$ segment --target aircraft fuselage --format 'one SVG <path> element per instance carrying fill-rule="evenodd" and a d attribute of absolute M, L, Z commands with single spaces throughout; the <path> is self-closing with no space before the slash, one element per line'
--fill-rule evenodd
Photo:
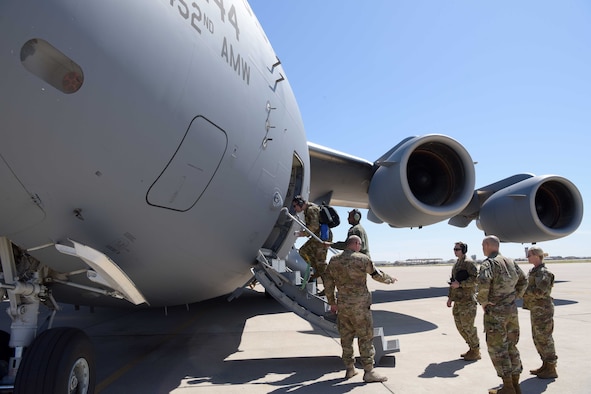
<path fill-rule="evenodd" d="M 7 1 L 0 6 L 0 67 L 2 71 L 0 167 L 0 233 L 55 270 L 67 272 L 81 268 L 78 260 L 58 253 L 50 244 L 68 244 L 69 238 L 102 251 L 126 272 L 152 306 L 190 303 L 229 293 L 251 277 L 250 267 L 273 228 L 293 184 L 293 161 L 302 161 L 300 191 L 309 189 L 308 148 L 299 112 L 286 76 L 249 5 L 241 1 L 202 1 L 190 4 L 182 0 L 146 0 L 79 2 L 74 0 L 46 1 Z M 276 243 L 290 246 L 295 238 L 291 231 Z"/>

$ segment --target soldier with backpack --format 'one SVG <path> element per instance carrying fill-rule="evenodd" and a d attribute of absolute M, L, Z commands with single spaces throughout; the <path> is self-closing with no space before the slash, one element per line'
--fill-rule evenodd
<path fill-rule="evenodd" d="M 326 258 L 327 256 L 327 248 L 332 240 L 332 231 L 327 227 L 327 233 L 323 243 L 311 237 L 307 240 L 302 247 L 299 248 L 299 253 L 302 257 L 314 271 L 310 279 L 322 278 L 327 266 Z M 296 213 L 304 212 L 306 227 L 318 237 L 321 238 L 321 206 L 305 200 L 299 195 L 292 200 L 292 205 Z M 310 236 L 306 231 L 300 231 L 299 236 Z"/>

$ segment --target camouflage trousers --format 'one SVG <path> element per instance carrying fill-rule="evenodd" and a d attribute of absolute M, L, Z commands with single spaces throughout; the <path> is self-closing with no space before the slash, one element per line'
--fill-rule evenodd
<path fill-rule="evenodd" d="M 484 327 L 489 354 L 498 376 L 502 378 L 520 374 L 523 370 L 519 352 L 516 346 L 519 340 L 520 332 L 517 311 L 517 305 L 514 303 L 510 305 L 487 306 L 484 316 Z"/>
<path fill-rule="evenodd" d="M 554 327 L 554 322 L 553 318 L 554 312 L 554 306 L 550 301 L 549 305 L 541 306 L 535 306 L 530 308 L 530 316 L 533 340 L 537 351 L 544 362 L 555 363 L 557 359 L 554 342 L 552 335 Z"/>
<path fill-rule="evenodd" d="M 299 253 L 304 260 L 313 268 L 314 272 L 314 277 L 319 277 L 323 276 L 327 266 L 326 260 L 327 254 L 327 248 L 323 244 L 319 242 L 314 239 L 310 239 L 299 249 Z"/>
<path fill-rule="evenodd" d="M 452 311 L 456 327 L 462 337 L 471 349 L 479 348 L 479 340 L 477 330 L 474 324 L 477 311 L 477 305 L 475 301 L 457 302 L 454 302 Z"/>
<path fill-rule="evenodd" d="M 354 357 L 353 340 L 357 336 L 360 356 L 364 370 L 368 371 L 373 368 L 374 362 L 375 350 L 373 344 L 373 321 L 370 306 L 366 303 L 359 305 L 338 305 L 338 318 L 337 323 L 341 340 L 342 354 L 342 359 L 346 367 L 350 367 L 354 365 Z"/>

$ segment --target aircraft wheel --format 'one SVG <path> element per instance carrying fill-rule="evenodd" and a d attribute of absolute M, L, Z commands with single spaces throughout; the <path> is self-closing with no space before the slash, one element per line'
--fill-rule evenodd
<path fill-rule="evenodd" d="M 90 394 L 94 393 L 95 378 L 94 352 L 89 338 L 84 332 L 78 329 L 66 327 L 60 327 L 47 330 L 41 333 L 25 351 L 16 377 L 14 394 L 63 393 L 74 394 Z"/>
<path fill-rule="evenodd" d="M 7 331 L 0 330 L 0 379 L 1 379 L 8 374 L 9 360 L 12 354 L 12 350 L 9 346 L 10 335 Z"/>
<path fill-rule="evenodd" d="M 0 330 L 0 360 L 4 360 L 8 362 L 12 354 L 11 348 L 9 346 L 10 335 L 7 331 Z"/>

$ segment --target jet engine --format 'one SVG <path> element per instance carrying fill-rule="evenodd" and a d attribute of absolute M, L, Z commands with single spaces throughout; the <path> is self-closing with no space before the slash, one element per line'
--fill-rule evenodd
<path fill-rule="evenodd" d="M 565 178 L 554 175 L 544 175 L 531 177 L 497 191 L 484 201 L 480 209 L 478 227 L 487 234 L 497 235 L 501 241 L 526 243 L 531 242 L 538 242 L 560 238 L 569 235 L 577 229 L 582 221 L 583 211 L 582 196 L 574 184 Z"/>
<path fill-rule="evenodd" d="M 394 227 L 417 227 L 433 224 L 449 218 L 459 213 L 468 205 L 474 192 L 475 178 L 474 164 L 467 150 L 458 142 L 448 136 L 432 134 L 418 137 L 411 137 L 404 140 L 385 154 L 374 164 L 378 167 L 371 180 L 368 193 L 371 213 L 380 220 Z"/>

